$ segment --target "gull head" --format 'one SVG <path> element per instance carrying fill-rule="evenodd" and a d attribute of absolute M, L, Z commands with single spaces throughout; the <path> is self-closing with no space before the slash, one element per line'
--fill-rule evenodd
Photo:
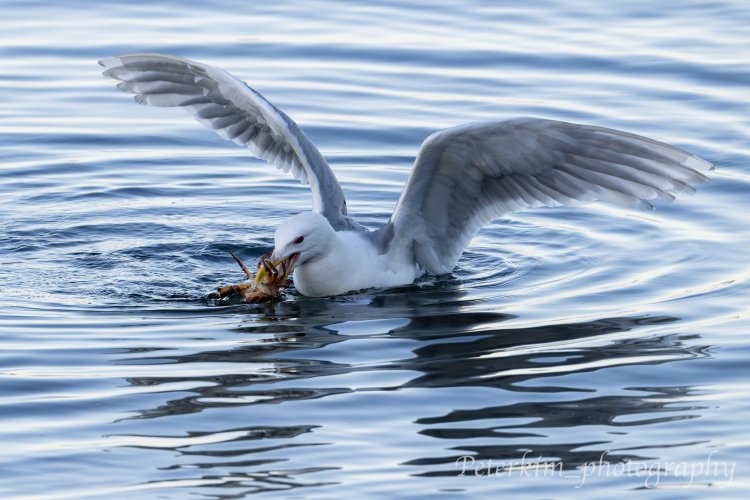
<path fill-rule="evenodd" d="M 326 218 L 317 212 L 308 211 L 300 213 L 284 221 L 277 229 L 274 236 L 274 249 L 271 257 L 273 261 L 287 261 L 287 266 L 302 265 L 325 255 L 329 249 L 335 236 L 335 232 Z"/>

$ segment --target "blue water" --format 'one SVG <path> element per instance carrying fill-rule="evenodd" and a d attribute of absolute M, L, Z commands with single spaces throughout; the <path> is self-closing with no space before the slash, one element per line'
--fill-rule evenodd
<path fill-rule="evenodd" d="M 3 1 L 0 7 L 0 497 L 5 498 L 237 498 L 263 492 L 297 498 L 469 498 L 519 494 L 538 498 L 623 496 L 675 498 L 736 496 L 749 488 L 748 453 L 750 326 L 747 204 L 750 193 L 750 9 L 744 0 L 653 2 L 390 2 L 112 2 Z M 284 218 L 310 207 L 309 190 L 205 129 L 180 110 L 139 107 L 101 77 L 98 58 L 134 51 L 168 53 L 221 66 L 247 81 L 301 124 L 330 161 L 348 196 L 350 213 L 372 228 L 388 219 L 422 139 L 437 129 L 473 121 L 532 115 L 624 129 L 683 147 L 717 164 L 710 185 L 648 213 L 599 205 L 517 212 L 484 228 L 450 277 L 426 278 L 414 286 L 312 300 L 294 293 L 274 305 L 215 305 L 205 298 L 214 287 L 242 279 L 227 251 L 253 262 L 272 247 L 272 231 Z"/>

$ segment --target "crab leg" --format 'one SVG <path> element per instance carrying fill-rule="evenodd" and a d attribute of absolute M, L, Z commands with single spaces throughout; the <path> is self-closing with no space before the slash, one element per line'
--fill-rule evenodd
<path fill-rule="evenodd" d="M 252 288 L 252 283 L 247 282 L 234 285 L 230 285 L 218 288 L 215 298 L 219 299 L 236 293 L 242 293 L 249 288 Z"/>
<path fill-rule="evenodd" d="M 255 278 L 245 265 L 232 251 L 229 252 L 234 259 L 238 264 L 250 280 L 254 280 Z"/>
<path fill-rule="evenodd" d="M 278 274 L 278 270 L 271 262 L 267 261 L 263 261 L 263 266 L 268 274 L 269 274 L 272 280 L 276 280 L 275 279 Z"/>
<path fill-rule="evenodd" d="M 266 273 L 265 265 L 264 264 L 266 261 L 266 254 L 262 255 L 259 261 L 258 262 L 258 267 L 256 275 L 255 282 L 256 284 L 261 282 L 263 279 Z"/>
<path fill-rule="evenodd" d="M 261 256 L 258 265 L 259 267 L 261 264 L 260 262 L 264 260 L 269 260 L 272 254 L 273 253 L 269 251 L 262 255 Z"/>
<path fill-rule="evenodd" d="M 291 271 L 293 266 L 290 265 L 288 260 L 282 263 L 282 277 L 280 281 L 283 282 L 287 279 Z"/>
<path fill-rule="evenodd" d="M 285 259 L 281 259 L 274 263 L 268 260 L 267 259 L 266 255 L 262 256 L 258 264 L 258 271 L 255 280 L 256 283 L 261 283 L 266 273 L 270 274 L 274 279 L 275 273 L 278 274 L 277 266 L 279 266 Z M 272 269 L 267 268 L 266 266 L 270 266 Z M 276 270 L 274 275 L 274 270 Z"/>

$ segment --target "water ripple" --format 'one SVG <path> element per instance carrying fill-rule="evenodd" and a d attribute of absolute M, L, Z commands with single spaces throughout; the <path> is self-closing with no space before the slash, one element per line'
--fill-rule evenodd
<path fill-rule="evenodd" d="M 737 465 L 745 462 L 746 371 L 749 280 L 744 246 L 750 239 L 744 208 L 750 191 L 747 44 L 748 9 L 741 1 L 681 1 L 668 9 L 645 1 L 606 7 L 599 2 L 436 2 L 429 8 L 383 0 L 365 5 L 327 1 L 248 4 L 231 0 L 144 3 L 5 1 L 0 39 L 0 148 L 0 383 L 1 497 L 6 498 L 238 498 L 258 493 L 304 497 L 361 496 L 381 497 L 492 496 L 504 492 L 553 497 L 680 489 L 682 497 L 742 495 L 749 481 Z M 96 59 L 129 51 L 160 51 L 216 64 L 247 80 L 300 123 L 330 161 L 348 196 L 350 213 L 372 229 L 388 220 L 423 138 L 440 128 L 472 121 L 534 115 L 625 129 L 684 147 L 718 164 L 710 185 L 648 213 L 597 205 L 513 213 L 482 230 L 450 276 L 424 277 L 411 286 L 319 299 L 303 298 L 292 287 L 280 303 L 254 306 L 206 299 L 215 286 L 243 279 L 228 251 L 252 262 L 272 248 L 274 228 L 285 218 L 310 206 L 309 190 L 198 126 L 179 110 L 137 108 L 102 79 Z M 659 478 L 614 472 L 637 464 L 661 472 Z M 678 475 L 680 464 L 704 466 L 703 476 Z M 461 468 L 462 463 L 495 471 L 492 478 Z"/>

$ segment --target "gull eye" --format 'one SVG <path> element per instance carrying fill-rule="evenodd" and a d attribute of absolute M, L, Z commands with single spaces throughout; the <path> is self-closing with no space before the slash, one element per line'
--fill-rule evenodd
<path fill-rule="evenodd" d="M 292 242 L 295 244 L 301 244 L 304 240 L 304 236 L 299 236 Z"/>

